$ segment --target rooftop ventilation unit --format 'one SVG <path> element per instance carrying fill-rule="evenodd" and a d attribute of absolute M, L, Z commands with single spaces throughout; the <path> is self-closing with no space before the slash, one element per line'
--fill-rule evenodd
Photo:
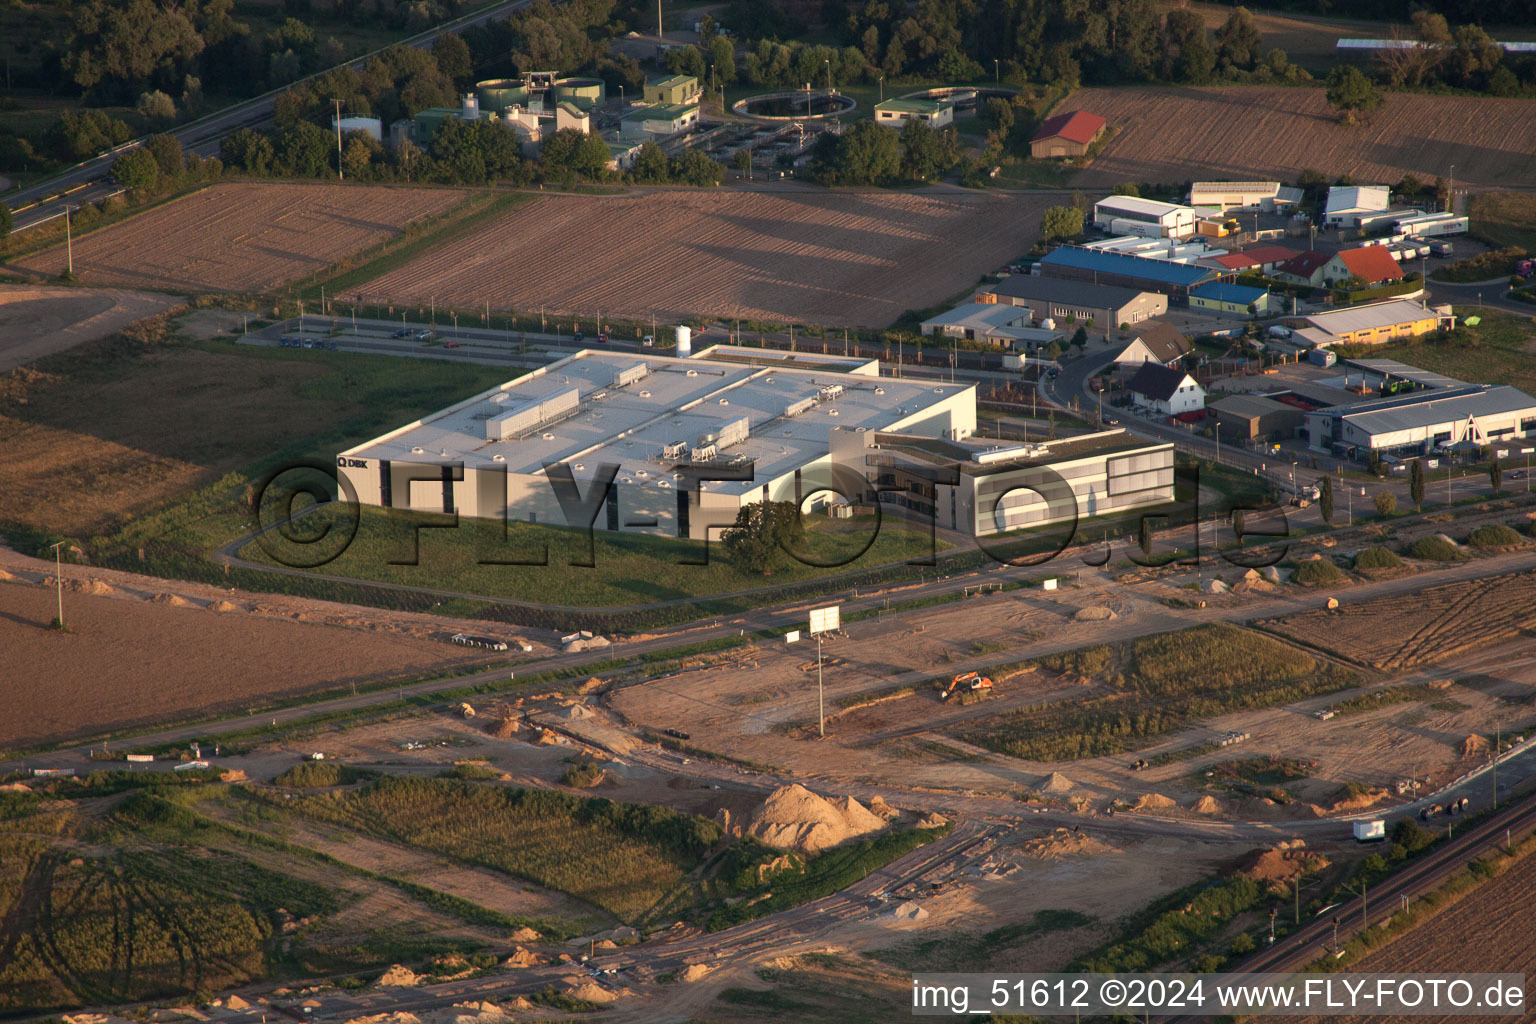
<path fill-rule="evenodd" d="M 708 443 L 692 449 L 691 454 L 691 461 L 698 463 L 704 463 L 713 461 L 718 454 L 718 447 L 713 443 Z"/>
<path fill-rule="evenodd" d="M 784 414 L 787 417 L 793 417 L 802 413 L 813 407 L 816 404 L 817 398 L 813 396 L 793 402 L 786 406 Z"/>
<path fill-rule="evenodd" d="M 663 450 L 663 460 L 675 462 L 681 461 L 687 457 L 689 451 L 689 447 L 688 443 L 679 441 L 666 445 Z"/>
<path fill-rule="evenodd" d="M 649 374 L 649 369 L 646 363 L 636 363 L 616 371 L 613 378 L 613 387 L 623 387 L 643 379 Z"/>
<path fill-rule="evenodd" d="M 576 411 L 580 404 L 579 391 L 573 387 L 562 390 L 544 398 L 524 401 L 485 420 L 486 439 L 492 441 L 504 441 L 525 435 Z"/>
<path fill-rule="evenodd" d="M 716 441 L 719 448 L 728 448 L 746 441 L 750 434 L 750 420 L 746 417 L 742 417 L 724 424 L 719 431 Z"/>
<path fill-rule="evenodd" d="M 842 395 L 846 388 L 840 384 L 831 384 L 820 389 L 819 394 L 823 400 L 829 400 L 834 399 Z"/>

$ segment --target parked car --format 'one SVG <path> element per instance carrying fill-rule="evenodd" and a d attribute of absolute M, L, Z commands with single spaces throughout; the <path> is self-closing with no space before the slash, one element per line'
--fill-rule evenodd
<path fill-rule="evenodd" d="M 402 338 L 408 338 L 412 336 L 412 329 L 403 327 L 393 332 L 392 337 L 397 339 Z"/>
<path fill-rule="evenodd" d="M 417 329 L 411 335 L 414 339 L 423 341 L 430 340 L 434 333 L 429 329 Z"/>
<path fill-rule="evenodd" d="M 654 336 L 649 334 L 644 336 L 641 343 L 642 347 L 654 347 L 655 342 L 654 340 Z"/>
<path fill-rule="evenodd" d="M 607 344 L 609 340 L 609 335 L 605 332 L 601 332 L 595 337 L 598 344 Z"/>
<path fill-rule="evenodd" d="M 573 332 L 573 342 L 579 344 L 584 340 L 584 334 L 580 331 Z"/>

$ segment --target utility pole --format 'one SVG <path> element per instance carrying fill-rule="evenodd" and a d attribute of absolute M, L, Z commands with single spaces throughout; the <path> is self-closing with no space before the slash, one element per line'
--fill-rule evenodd
<path fill-rule="evenodd" d="M 664 36 L 662 14 L 662 0 L 657 0 L 658 28 L 658 39 L 664 41 Z"/>
<path fill-rule="evenodd" d="M 824 696 L 822 650 L 822 634 L 817 632 L 818 657 L 817 662 L 818 678 L 819 735 L 824 738 L 825 733 L 824 724 L 825 720 L 824 707 Z"/>
<path fill-rule="evenodd" d="M 336 114 L 336 134 L 338 161 L 338 181 L 343 180 L 344 177 L 342 163 L 342 135 L 341 122 L 340 99 L 338 97 L 334 99 Z"/>
<path fill-rule="evenodd" d="M 61 563 L 61 547 L 65 542 L 61 541 L 51 545 L 56 554 L 56 581 L 58 604 L 57 627 L 61 631 L 64 627 L 64 620 L 62 608 L 62 586 Z"/>
<path fill-rule="evenodd" d="M 72 247 L 72 239 L 70 215 L 70 209 L 66 203 L 65 208 L 67 259 L 67 275 L 72 278 L 73 274 Z"/>
<path fill-rule="evenodd" d="M 1498 759 L 1501 742 L 1501 725 L 1496 725 L 1496 739 L 1493 752 L 1492 765 L 1492 809 L 1497 810 L 1497 769 Z"/>

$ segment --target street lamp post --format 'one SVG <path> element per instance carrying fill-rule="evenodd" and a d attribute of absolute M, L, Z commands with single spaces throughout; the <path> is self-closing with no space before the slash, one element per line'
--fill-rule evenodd
<path fill-rule="evenodd" d="M 66 542 L 60 541 L 50 546 L 55 550 L 56 560 L 56 580 L 58 607 L 58 611 L 56 623 L 58 629 L 62 630 L 64 626 L 64 619 L 62 609 L 62 586 L 61 563 L 61 547 Z"/>
<path fill-rule="evenodd" d="M 995 82 L 1000 82 L 1000 64 L 999 59 L 995 58 L 994 59 Z"/>
<path fill-rule="evenodd" d="M 879 102 L 883 103 L 883 74 L 878 77 L 879 89 Z"/>

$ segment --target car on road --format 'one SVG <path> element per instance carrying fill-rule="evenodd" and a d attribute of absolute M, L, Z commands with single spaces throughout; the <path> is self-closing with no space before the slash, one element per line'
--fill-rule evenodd
<path fill-rule="evenodd" d="M 580 331 L 575 331 L 573 334 L 573 342 L 580 344 L 584 339 L 584 334 Z"/>
<path fill-rule="evenodd" d="M 413 332 L 410 328 L 403 327 L 393 332 L 391 336 L 393 338 L 408 338 L 412 336 Z"/>
<path fill-rule="evenodd" d="M 463 342 L 456 340 L 448 340 L 443 343 L 443 348 L 456 348 L 461 346 Z"/>
<path fill-rule="evenodd" d="M 434 333 L 429 329 L 416 329 L 411 336 L 416 340 L 430 340 Z"/>
<path fill-rule="evenodd" d="M 654 347 L 655 341 L 654 336 L 649 334 L 644 336 L 641 343 L 642 347 Z"/>
<path fill-rule="evenodd" d="M 609 336 L 607 332 L 601 332 L 596 337 L 596 341 L 600 344 L 607 344 L 609 340 Z"/>

